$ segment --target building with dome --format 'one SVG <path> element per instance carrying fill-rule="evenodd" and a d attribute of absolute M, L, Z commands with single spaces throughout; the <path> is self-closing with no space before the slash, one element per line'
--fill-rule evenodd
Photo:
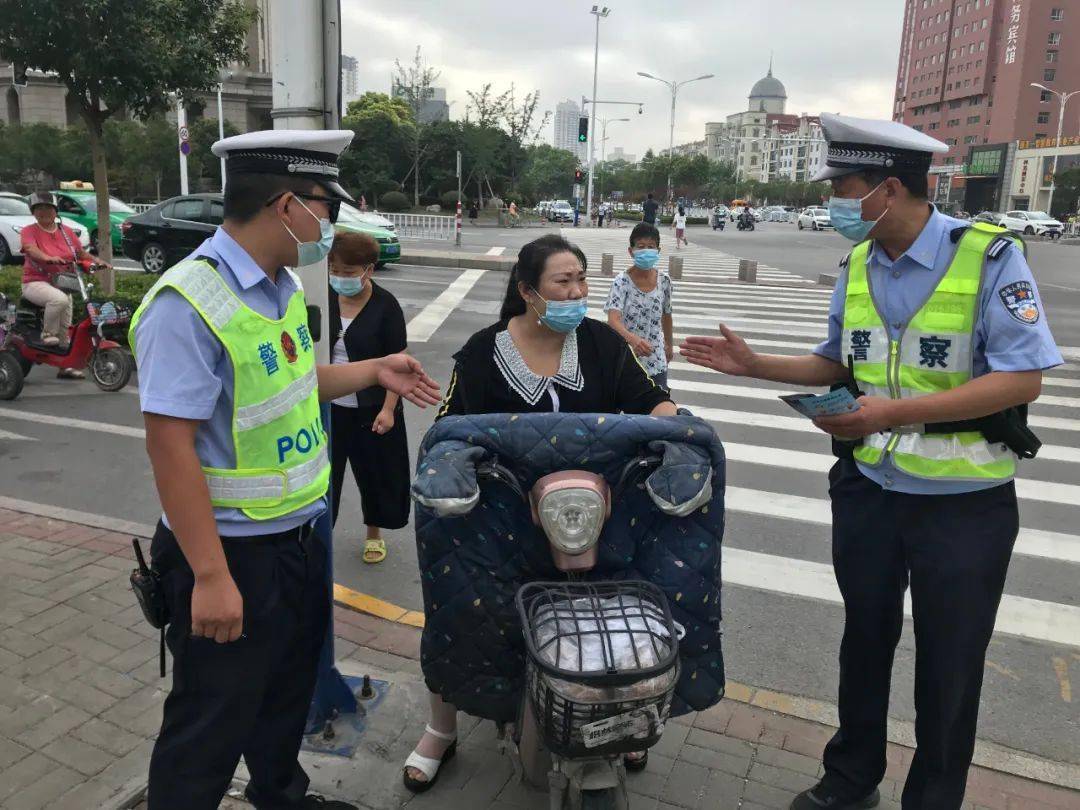
<path fill-rule="evenodd" d="M 786 110 L 788 97 L 784 84 L 774 75 L 771 61 L 766 75 L 753 84 L 749 94 L 747 110 L 730 115 L 722 122 L 711 122 L 706 125 L 706 155 L 713 160 L 731 163 L 735 167 L 737 180 L 752 179 L 764 182 L 777 179 L 808 180 L 816 171 L 824 154 L 819 124 L 816 117 L 788 114 Z"/>

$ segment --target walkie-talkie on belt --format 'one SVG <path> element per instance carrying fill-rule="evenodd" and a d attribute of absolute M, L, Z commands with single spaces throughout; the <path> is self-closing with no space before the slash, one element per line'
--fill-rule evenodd
<path fill-rule="evenodd" d="M 132 543 L 138 567 L 131 572 L 130 583 L 142 611 L 149 624 L 160 631 L 159 653 L 160 673 L 163 678 L 166 674 L 165 659 L 165 628 L 169 622 L 168 610 L 159 575 L 147 565 L 138 539 L 133 538 Z"/>

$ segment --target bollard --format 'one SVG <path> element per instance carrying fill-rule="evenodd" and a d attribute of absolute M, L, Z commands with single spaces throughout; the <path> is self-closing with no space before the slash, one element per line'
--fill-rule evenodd
<path fill-rule="evenodd" d="M 739 266 L 738 277 L 740 281 L 748 283 L 756 283 L 757 263 L 756 261 L 745 259 L 740 259 Z"/>
<path fill-rule="evenodd" d="M 670 278 L 674 280 L 681 280 L 683 272 L 683 257 L 669 256 L 669 262 L 668 273 Z"/>
<path fill-rule="evenodd" d="M 603 253 L 601 261 L 601 275 L 606 276 L 613 276 L 613 270 L 614 256 L 610 253 Z"/>

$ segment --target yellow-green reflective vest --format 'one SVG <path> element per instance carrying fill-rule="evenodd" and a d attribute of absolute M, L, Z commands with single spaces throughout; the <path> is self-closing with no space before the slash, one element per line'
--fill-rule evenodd
<path fill-rule="evenodd" d="M 972 379 L 974 335 L 984 268 L 990 245 L 1007 230 L 976 222 L 961 236 L 954 258 L 933 292 L 895 340 L 890 340 L 867 269 L 871 240 L 856 245 L 849 259 L 842 337 L 842 358 L 854 360 L 854 377 L 866 395 L 896 399 L 917 397 L 953 389 Z M 1014 477 L 1016 457 L 1005 445 L 988 443 L 980 431 L 947 434 L 923 434 L 921 425 L 908 425 L 866 437 L 853 454 L 858 461 L 872 467 L 881 465 L 888 456 L 898 469 L 913 476 L 937 480 L 1004 481 Z"/>
<path fill-rule="evenodd" d="M 129 340 L 134 350 L 137 326 L 149 303 L 165 288 L 175 289 L 190 303 L 221 342 L 229 356 L 234 374 L 232 428 L 236 465 L 233 469 L 203 467 L 214 507 L 235 507 L 254 520 L 267 520 L 289 514 L 323 497 L 327 491 L 330 472 L 325 430 L 320 415 L 313 341 L 309 332 L 304 296 L 300 286 L 290 299 L 284 318 L 275 320 L 263 316 L 240 301 L 211 263 L 199 259 L 182 262 L 167 271 L 146 295 L 130 323 Z"/>

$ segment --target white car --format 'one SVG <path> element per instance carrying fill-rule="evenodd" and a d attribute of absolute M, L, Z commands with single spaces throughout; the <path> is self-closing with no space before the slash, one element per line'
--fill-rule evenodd
<path fill-rule="evenodd" d="M 799 214 L 797 221 L 797 226 L 800 231 L 806 228 L 816 231 L 828 228 L 832 228 L 831 218 L 828 209 L 819 207 L 809 207 Z"/>
<path fill-rule="evenodd" d="M 352 216 L 355 221 L 365 223 L 384 230 L 395 231 L 395 224 L 390 220 L 376 212 L 361 211 L 350 205 L 343 203 L 341 207 L 344 209 L 348 208 Z"/>
<path fill-rule="evenodd" d="M 1030 236 L 1035 235 L 1057 238 L 1061 236 L 1064 230 L 1064 225 L 1045 212 L 1039 211 L 1008 211 L 1002 218 L 1000 225 L 1014 232 Z"/>
<path fill-rule="evenodd" d="M 0 195 L 0 264 L 21 259 L 21 232 L 24 227 L 34 224 L 35 220 L 24 197 L 15 193 L 3 192 Z M 65 219 L 66 224 L 74 231 L 83 249 L 89 249 L 89 235 L 86 229 Z"/>
<path fill-rule="evenodd" d="M 556 222 L 562 221 L 569 222 L 573 222 L 574 218 L 574 210 L 568 202 L 564 201 L 557 201 L 551 204 L 548 213 L 549 220 Z"/>

